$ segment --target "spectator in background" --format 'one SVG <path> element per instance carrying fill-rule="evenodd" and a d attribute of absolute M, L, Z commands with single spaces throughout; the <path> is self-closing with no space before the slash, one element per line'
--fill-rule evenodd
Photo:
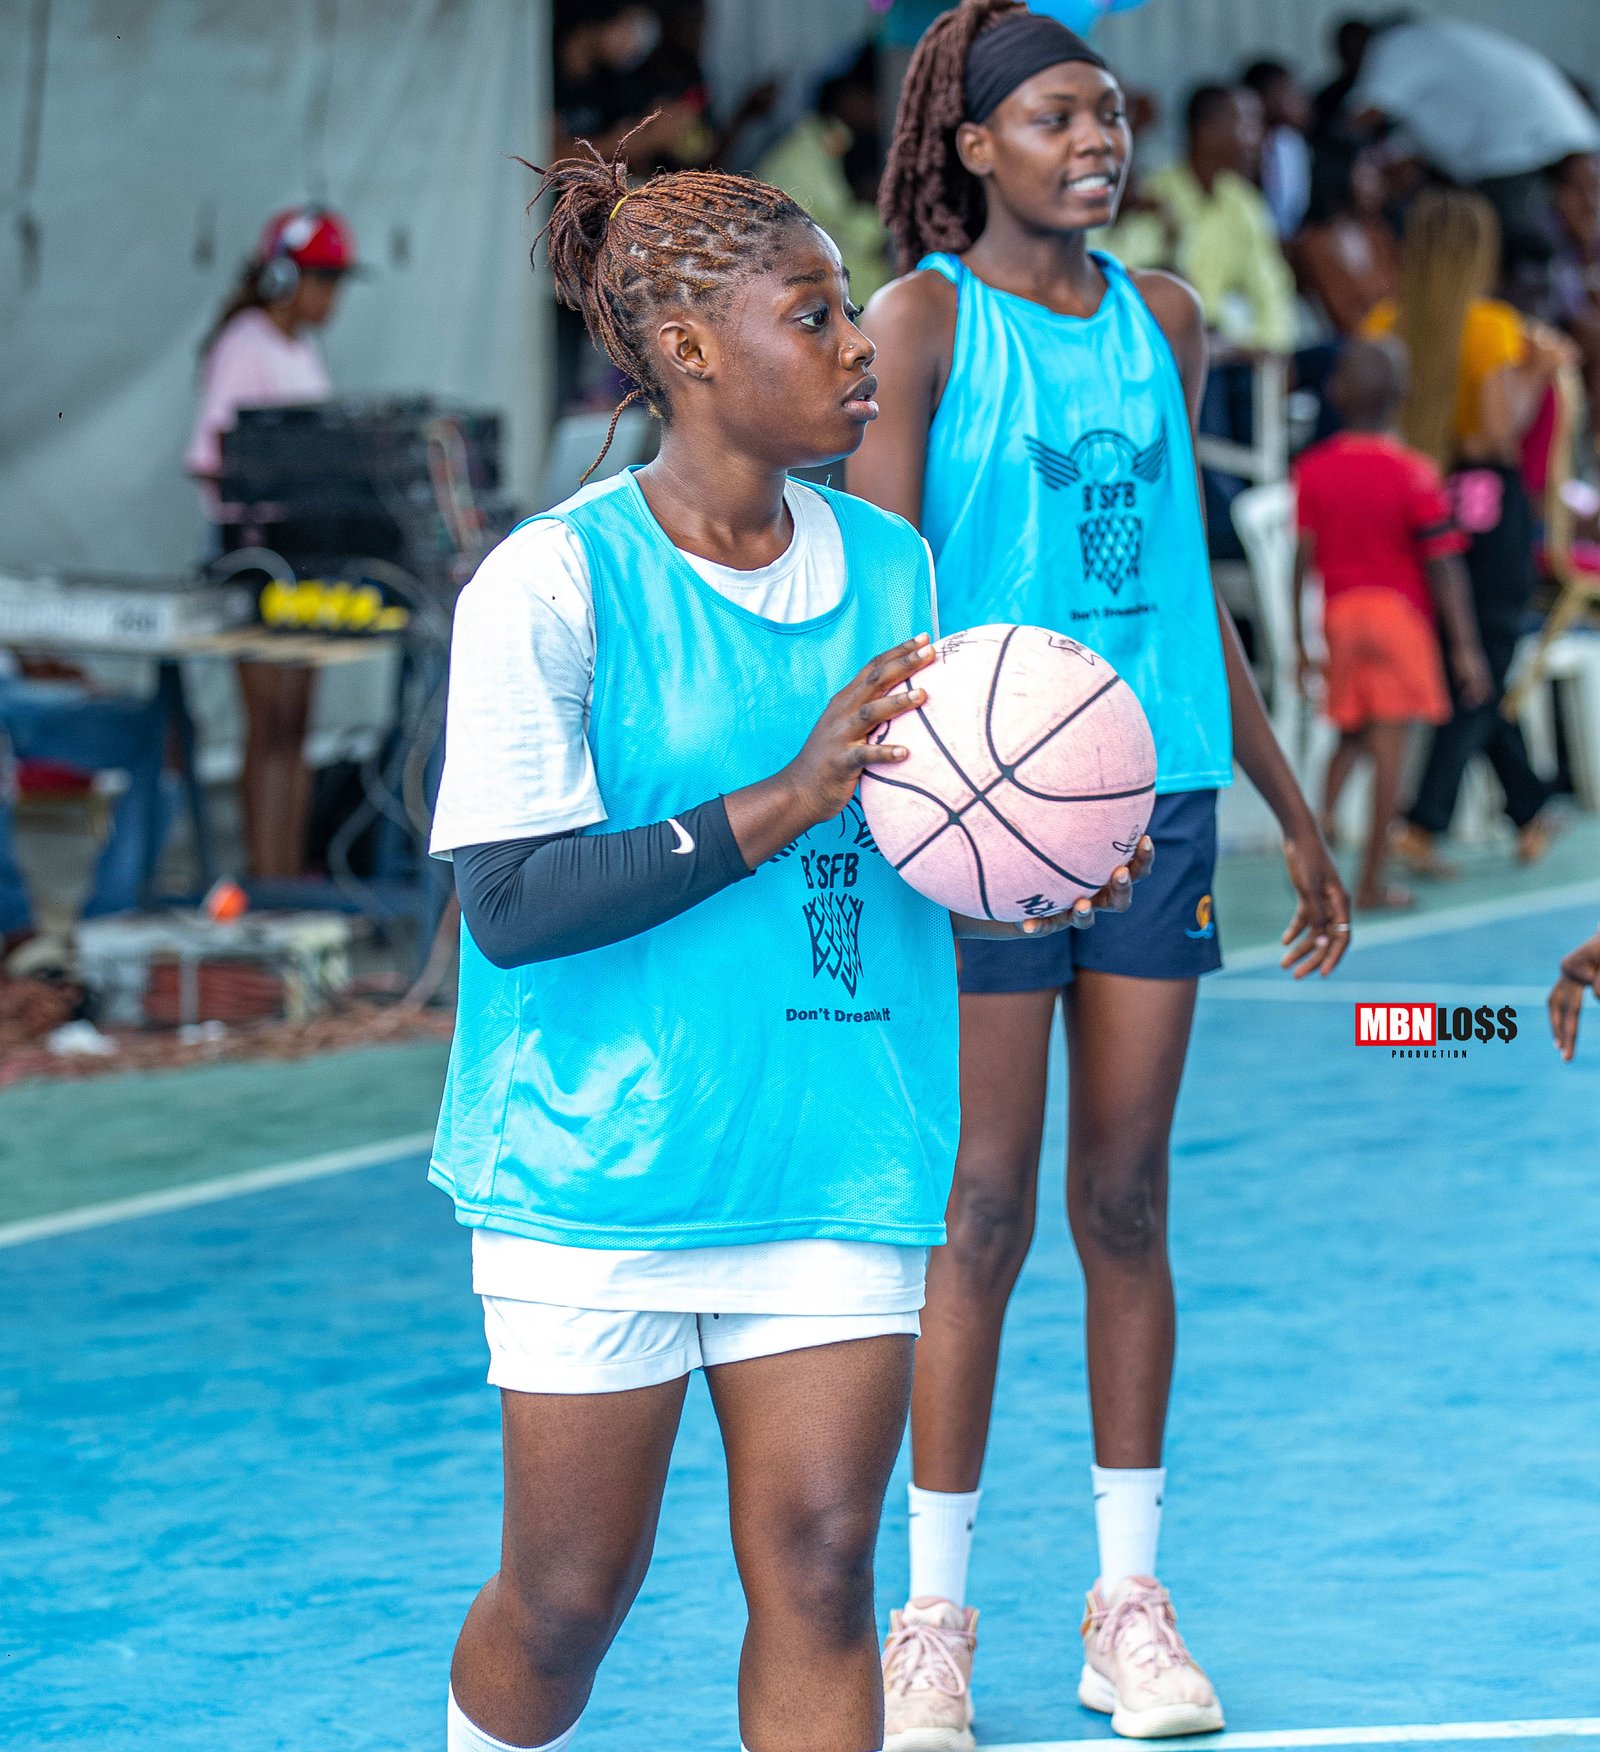
<path fill-rule="evenodd" d="M 223 434 L 233 428 L 242 409 L 327 401 L 333 389 L 314 334 L 333 319 L 345 278 L 357 270 L 355 239 L 341 216 L 314 205 L 281 212 L 266 223 L 254 254 L 224 305 L 202 347 L 200 405 L 185 462 L 213 521 L 221 516 L 217 487 Z M 304 755 L 316 669 L 310 665 L 240 660 L 236 666 L 247 724 L 241 790 L 251 872 L 259 878 L 294 878 L 302 873 L 312 780 Z"/>
<path fill-rule="evenodd" d="M 1378 148 L 1348 134 L 1326 142 L 1315 159 L 1306 221 L 1286 251 L 1301 290 L 1338 336 L 1354 334 L 1377 304 L 1398 292 L 1401 248 L 1385 217 L 1386 185 Z"/>
<path fill-rule="evenodd" d="M 1198 293 L 1213 340 L 1212 363 L 1200 416 L 1201 433 L 1249 444 L 1253 430 L 1253 357 L 1291 351 L 1294 337 L 1294 287 L 1266 203 L 1254 180 L 1261 170 L 1262 103 L 1251 89 L 1206 85 L 1194 91 L 1187 105 L 1187 150 L 1185 158 L 1143 180 L 1140 193 L 1150 209 L 1119 223 L 1106 234 L 1105 246 L 1129 268 L 1169 268 L 1186 278 Z M 1232 523 L 1231 506 L 1245 482 L 1209 469 L 1203 473 L 1209 540 L 1214 557 L 1237 558 L 1242 552 Z"/>
<path fill-rule="evenodd" d="M 1208 326 L 1228 347 L 1283 353 L 1291 349 L 1294 329 L 1293 283 L 1277 240 L 1271 215 L 1254 180 L 1260 170 L 1263 133 L 1261 102 L 1249 89 L 1209 85 L 1194 91 L 1187 108 L 1187 149 L 1185 158 L 1145 179 L 1142 190 L 1167 216 L 1172 243 L 1170 260 L 1129 265 L 1170 267 L 1190 281 L 1202 300 Z"/>
<path fill-rule="evenodd" d="M 603 157 L 611 158 L 626 138 L 629 163 L 645 168 L 701 123 L 704 102 L 683 88 L 665 95 L 645 71 L 663 36 L 658 9 L 640 0 L 559 0 L 555 22 L 553 93 L 554 127 L 553 158 L 570 156 L 579 140 L 588 141 Z"/>
<path fill-rule="evenodd" d="M 1261 185 L 1280 240 L 1290 237 L 1301 227 L 1310 199 L 1311 159 L 1307 136 L 1311 118 L 1310 100 L 1292 70 L 1278 61 L 1259 60 L 1246 69 L 1240 83 L 1255 92 L 1262 106 L 1265 130 L 1261 164 Z"/>
<path fill-rule="evenodd" d="M 1356 17 L 1346 17 L 1334 27 L 1330 41 L 1341 72 L 1316 95 L 1311 104 L 1310 134 L 1315 145 L 1326 137 L 1344 131 L 1348 101 L 1358 82 L 1364 59 L 1373 34 L 1372 23 Z"/>
<path fill-rule="evenodd" d="M 1370 760 L 1373 769 L 1372 814 L 1355 902 L 1360 908 L 1394 910 L 1412 906 L 1414 896 L 1385 882 L 1389 833 L 1396 812 L 1405 750 L 1414 726 L 1445 723 L 1452 715 L 1438 633 L 1442 626 L 1452 674 L 1463 699 L 1479 705 L 1494 692 L 1472 612 L 1470 587 L 1459 557 L 1468 544 L 1455 525 L 1439 468 L 1399 441 L 1392 427 L 1406 387 L 1406 360 L 1399 343 L 1355 340 L 1345 348 L 1328 386 L 1346 429 L 1302 454 L 1294 468 L 1299 536 L 1293 597 L 1299 681 L 1303 692 L 1313 667 L 1306 652 L 1300 615 L 1304 578 L 1314 568 L 1322 584 L 1327 655 L 1323 711 L 1341 734 L 1323 789 L 1323 831 L 1331 840 L 1340 793 L 1360 759 Z"/>
<path fill-rule="evenodd" d="M 1404 241 L 1399 294 L 1376 307 L 1364 326 L 1369 335 L 1396 334 L 1411 358 L 1411 380 L 1399 427 L 1406 441 L 1450 474 L 1457 519 L 1472 541 L 1466 556 L 1477 619 L 1494 689 L 1491 699 L 1473 705 L 1457 691 L 1453 718 L 1436 733 L 1415 799 L 1395 843 L 1397 854 L 1418 874 L 1442 878 L 1456 872 L 1437 850 L 1437 838 L 1448 830 L 1466 767 L 1479 752 L 1488 757 L 1502 786 L 1521 862 L 1533 862 L 1548 848 L 1553 828 L 1545 813 L 1552 787 L 1532 770 L 1519 729 L 1499 713 L 1505 682 L 1535 582 L 1533 514 L 1521 469 L 1522 448 L 1556 372 L 1571 356 L 1569 344 L 1542 325 L 1526 322 L 1510 305 L 1488 296 L 1499 278 L 1501 238 L 1495 211 L 1485 198 L 1462 190 L 1433 188 L 1415 202 Z"/>
<path fill-rule="evenodd" d="M 850 276 L 851 296 L 861 306 L 891 277 L 886 239 L 875 201 L 878 101 L 876 51 L 869 43 L 843 71 L 821 84 L 813 108 L 757 163 L 756 176 L 795 198 L 838 246 Z M 869 192 L 853 186 L 852 169 Z"/>
<path fill-rule="evenodd" d="M 1551 201 L 1549 223 L 1554 249 L 1555 320 L 1572 335 L 1580 349 L 1591 410 L 1600 410 L 1600 155 L 1576 154 L 1561 161 L 1549 173 Z"/>

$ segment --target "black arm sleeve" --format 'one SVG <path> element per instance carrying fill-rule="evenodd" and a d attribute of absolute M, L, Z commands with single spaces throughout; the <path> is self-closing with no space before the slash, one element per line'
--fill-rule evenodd
<path fill-rule="evenodd" d="M 656 927 L 751 873 L 734 837 L 723 800 L 719 797 L 663 822 L 611 834 L 569 834 L 463 847 L 454 852 L 455 880 L 463 914 L 475 944 L 494 965 L 508 969 L 606 946 Z"/>

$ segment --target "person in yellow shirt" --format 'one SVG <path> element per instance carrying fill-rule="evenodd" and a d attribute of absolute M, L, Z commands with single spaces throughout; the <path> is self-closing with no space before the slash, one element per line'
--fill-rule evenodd
<path fill-rule="evenodd" d="M 1261 352 L 1290 352 L 1294 338 L 1294 286 L 1266 201 L 1252 179 L 1259 164 L 1264 136 L 1260 100 L 1250 89 L 1207 85 L 1195 90 L 1187 106 L 1187 157 L 1144 179 L 1142 192 L 1158 211 L 1133 216 L 1107 234 L 1107 248 L 1129 267 L 1168 267 L 1188 279 L 1200 295 L 1209 327 L 1223 342 L 1237 349 Z"/>
<path fill-rule="evenodd" d="M 1467 765 L 1480 753 L 1489 759 L 1501 784 L 1522 862 L 1533 862 L 1547 849 L 1552 831 L 1545 809 L 1553 787 L 1532 769 L 1519 728 L 1498 710 L 1535 580 L 1535 520 L 1521 468 L 1521 451 L 1559 368 L 1577 357 L 1569 342 L 1489 294 L 1499 278 L 1502 236 L 1494 209 L 1482 195 L 1436 187 L 1418 196 L 1406 225 L 1399 294 L 1376 305 L 1362 328 L 1370 336 L 1393 334 L 1405 343 L 1411 362 L 1411 386 L 1400 416 L 1405 441 L 1432 458 L 1449 476 L 1458 520 L 1472 542 L 1465 556 L 1481 638 L 1495 688 L 1490 699 L 1469 706 L 1456 696 L 1454 716 L 1436 731 L 1415 799 L 1396 835 L 1395 852 L 1416 874 L 1439 877 L 1456 873 L 1435 843 L 1447 832 Z"/>

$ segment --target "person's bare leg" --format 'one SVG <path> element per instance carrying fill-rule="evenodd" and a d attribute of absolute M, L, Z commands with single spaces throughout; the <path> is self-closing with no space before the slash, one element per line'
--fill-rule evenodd
<path fill-rule="evenodd" d="M 1390 852 L 1390 831 L 1397 813 L 1403 761 L 1409 727 L 1406 723 L 1382 722 L 1369 725 L 1363 735 L 1373 766 L 1372 804 L 1367 842 L 1355 899 L 1357 907 L 1395 909 L 1410 905 L 1412 897 L 1406 890 L 1387 886 L 1384 875 Z"/>
<path fill-rule="evenodd" d="M 315 673 L 311 666 L 241 661 L 237 666 L 247 723 L 242 788 L 247 850 L 253 875 L 263 879 L 295 878 L 302 873 L 310 791 L 310 775 L 304 752 Z"/>
<path fill-rule="evenodd" d="M 1166 1245 L 1169 1135 L 1190 1033 L 1197 981 L 1140 979 L 1081 968 L 1066 997 L 1070 1092 L 1067 1200 L 1069 1219 L 1085 1277 L 1088 1368 L 1096 1460 L 1106 1468 L 1156 1468 L 1160 1464 L 1175 1345 L 1175 1307 Z"/>
<path fill-rule="evenodd" d="M 483 1731 L 515 1747 L 541 1747 L 568 1730 L 584 1709 L 599 1665 L 636 1595 L 649 1563 L 666 1475 L 686 1390 L 687 1378 L 655 1387 L 595 1396 L 502 1393 L 505 1488 L 501 1569 L 478 1596 L 458 1637 L 450 1684 L 463 1713 Z"/>
<path fill-rule="evenodd" d="M 985 1452 L 1005 1308 L 1032 1240 L 1045 1103 L 1050 1031 L 1058 993 L 1052 990 L 1017 994 L 968 994 L 961 997 L 961 1135 L 947 1214 L 948 1242 L 931 1252 L 912 1400 L 913 1478 L 921 1489 L 953 1493 L 977 1490 Z"/>
<path fill-rule="evenodd" d="M 877 1752 L 883 1740 L 883 1693 L 874 1617 L 873 1556 L 887 1482 L 904 1432 L 912 1369 L 913 1339 L 889 1336 L 823 1346 L 709 1369 L 707 1376 L 727 1452 L 734 1547 L 750 1613 L 739 1672 L 741 1735 L 750 1752 Z"/>
<path fill-rule="evenodd" d="M 1363 750 L 1363 742 L 1361 732 L 1342 732 L 1325 774 L 1321 819 L 1324 834 L 1331 844 L 1335 838 L 1337 808 L 1344 789 Z"/>

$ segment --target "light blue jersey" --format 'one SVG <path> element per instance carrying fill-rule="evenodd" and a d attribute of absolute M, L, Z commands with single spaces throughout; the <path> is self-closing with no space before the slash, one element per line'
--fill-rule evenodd
<path fill-rule="evenodd" d="M 430 1178 L 453 1194 L 461 1222 L 581 1247 L 649 1249 L 819 1238 L 919 1246 L 941 1243 L 957 1135 L 957 1027 L 953 945 L 948 914 L 907 886 L 876 850 L 856 801 L 753 874 L 667 923 L 603 949 L 505 972 L 487 961 L 463 926 L 458 1024 Z M 777 772 L 797 753 L 830 699 L 876 654 L 932 626 L 931 584 L 924 545 L 904 521 L 844 495 L 826 494 L 842 534 L 848 576 L 839 605 L 813 620 L 784 624 L 755 615 L 706 583 L 666 539 L 631 474 L 618 489 L 553 511 L 583 543 L 593 593 L 597 651 L 588 735 L 611 832 L 659 821 Z"/>
<path fill-rule="evenodd" d="M 1189 419 L 1180 377 L 1167 340 L 1123 267 L 1097 252 L 1108 285 L 1099 309 L 1089 318 L 1072 318 L 983 283 L 953 254 L 931 254 L 918 265 L 944 275 L 957 289 L 958 310 L 950 375 L 929 433 L 922 524 L 936 561 L 943 631 L 1002 621 L 1040 625 L 1068 634 L 1108 659 L 1138 696 L 1155 733 L 1158 793 L 1213 789 L 1232 782 L 1229 697 L 1197 488 Z"/>

